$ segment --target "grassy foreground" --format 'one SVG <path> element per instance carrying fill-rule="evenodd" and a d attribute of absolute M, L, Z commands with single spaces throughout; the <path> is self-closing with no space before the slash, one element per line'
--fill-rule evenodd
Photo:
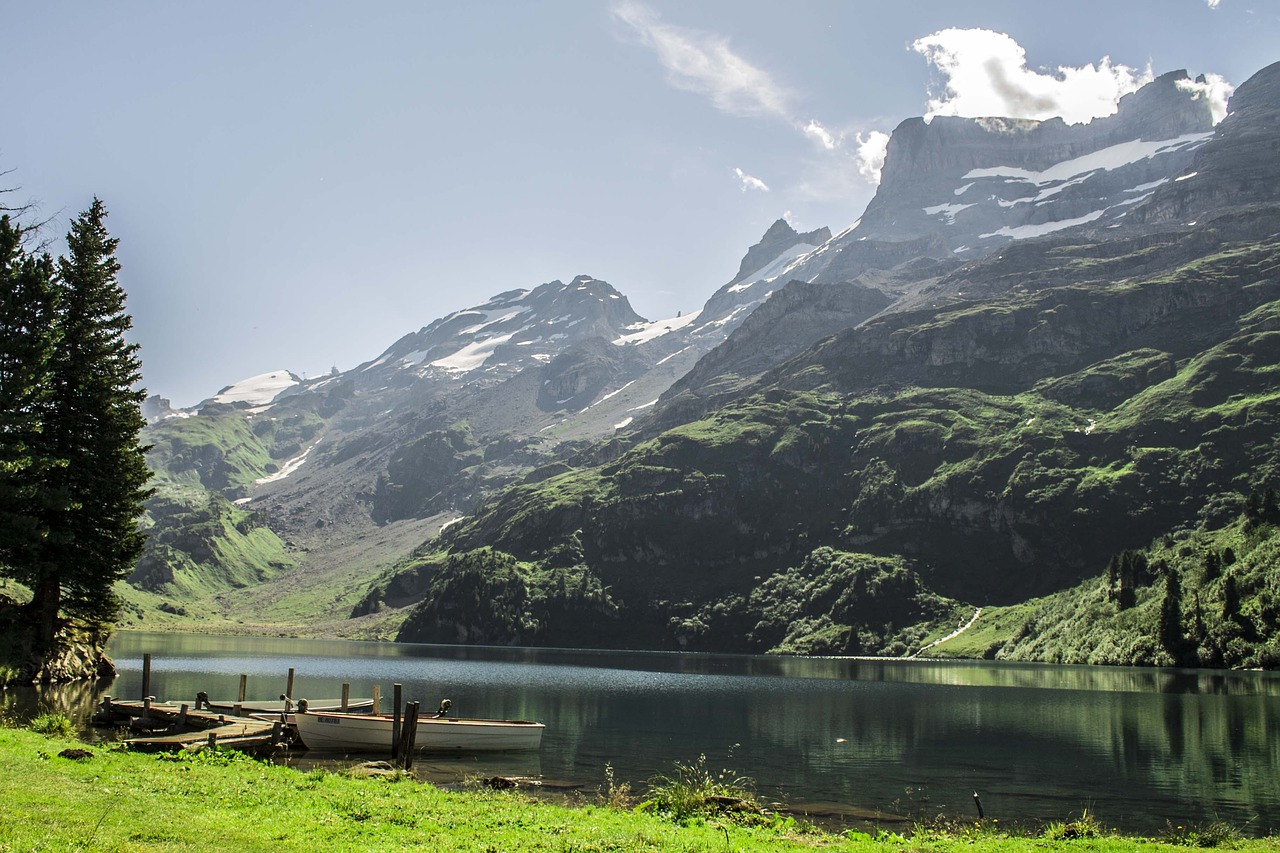
<path fill-rule="evenodd" d="M 922 829 L 909 839 L 892 833 L 835 835 L 813 831 L 788 820 L 750 827 L 728 818 L 686 820 L 683 826 L 663 816 L 600 804 L 568 807 L 534 801 L 514 792 L 446 792 L 408 779 L 356 778 L 319 771 L 305 773 L 228 753 L 181 757 L 148 755 L 100 745 L 87 747 L 92 756 L 77 759 L 60 755 L 65 750 L 86 748 L 71 739 L 0 727 L 0 851 L 272 851 L 291 850 L 360 851 L 410 850 L 455 851 L 696 851 L 943 850 L 962 847 L 973 851 L 1058 850 L 1186 850 L 1188 844 L 1207 837 L 1183 836 L 1182 843 L 1110 836 L 1087 820 L 1049 828 L 1052 838 L 1011 836 L 993 825 Z M 1280 851 L 1280 841 L 1214 837 L 1214 843 L 1251 851 Z"/>

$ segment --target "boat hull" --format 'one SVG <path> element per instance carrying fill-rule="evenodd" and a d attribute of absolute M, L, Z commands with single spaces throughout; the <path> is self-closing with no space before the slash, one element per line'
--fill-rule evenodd
<path fill-rule="evenodd" d="M 526 721 L 451 719 L 438 719 L 419 716 L 417 727 L 415 750 L 425 752 L 478 752 L 538 750 L 545 725 Z M 371 715 L 310 712 L 295 714 L 295 720 L 300 738 L 308 749 L 324 751 L 365 752 L 386 752 L 391 750 L 392 715 Z"/>

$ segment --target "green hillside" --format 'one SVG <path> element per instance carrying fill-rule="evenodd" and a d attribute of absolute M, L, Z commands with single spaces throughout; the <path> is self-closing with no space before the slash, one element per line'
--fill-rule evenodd
<path fill-rule="evenodd" d="M 980 606 L 987 610 L 969 631 L 986 644 L 977 650 L 958 637 L 936 650 L 1029 659 L 1232 665 L 1270 661 L 1265 638 L 1273 621 L 1264 562 L 1266 521 L 1240 522 L 1249 495 L 1275 486 L 1280 455 L 1274 441 L 1280 421 L 1280 242 L 1216 244 L 1214 252 L 1113 283 L 1079 281 L 1079 270 L 1115 262 L 1105 245 L 1040 247 L 1035 288 L 1016 288 L 984 303 L 893 315 L 833 337 L 764 378 L 752 395 L 636 443 L 611 462 L 537 472 L 422 548 L 422 554 L 377 586 L 361 608 L 380 607 L 379 594 L 398 586 L 395 606 L 419 603 L 399 636 L 408 640 L 463 641 L 471 626 L 501 624 L 488 642 L 547 643 L 575 616 L 555 595 L 575 583 L 602 590 L 603 602 L 580 645 L 787 652 L 904 654 L 948 634 Z M 481 551 L 505 569 L 503 613 L 492 613 L 493 596 L 459 592 L 454 567 Z M 1118 611 L 1106 570 L 1113 556 L 1157 542 L 1130 606 Z M 1231 547 L 1238 569 L 1209 578 L 1193 566 L 1205 540 L 1254 531 Z M 1151 631 L 1171 578 L 1177 578 L 1181 642 Z M 1229 625 L 1219 619 L 1228 574 L 1243 608 Z M 965 273 L 975 280 L 1005 276 L 1009 260 L 1000 256 Z M 1089 628 L 1058 613 L 1096 610 Z M 1052 262 L 1070 283 L 1052 287 Z M 1252 617 L 1254 628 L 1229 629 Z"/>

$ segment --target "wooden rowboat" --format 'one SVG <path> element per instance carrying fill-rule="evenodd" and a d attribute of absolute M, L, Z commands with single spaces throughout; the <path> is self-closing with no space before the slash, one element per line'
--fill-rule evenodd
<path fill-rule="evenodd" d="M 525 721 L 438 718 L 419 715 L 417 722 L 416 750 L 431 752 L 474 752 L 538 750 L 545 725 L 540 723 Z M 300 738 L 307 749 L 356 753 L 389 751 L 392 743 L 392 715 L 350 714 L 310 711 L 293 715 Z"/>

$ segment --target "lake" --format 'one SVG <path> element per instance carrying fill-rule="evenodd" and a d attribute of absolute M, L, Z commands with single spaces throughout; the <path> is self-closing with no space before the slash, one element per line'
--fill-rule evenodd
<path fill-rule="evenodd" d="M 457 716 L 533 719 L 547 724 L 541 751 L 534 755 L 476 759 L 424 759 L 418 770 L 435 782 L 493 774 L 540 776 L 553 788 L 576 788 L 589 797 L 604 783 L 606 765 L 635 787 L 705 753 L 708 767 L 751 777 L 762 797 L 824 814 L 977 817 L 972 795 L 977 791 L 987 817 L 1008 821 L 1064 820 L 1088 809 L 1106 824 L 1137 833 L 1222 818 L 1253 835 L 1280 830 L 1280 678 L 1279 674 L 912 660 L 818 659 L 702 654 L 468 647 L 120 632 L 108 648 L 120 671 L 114 682 L 95 691 L 80 687 L 51 691 L 43 701 L 68 703 L 82 718 L 101 694 L 139 698 L 143 652 L 153 654 L 151 693 L 161 699 L 192 700 L 200 689 L 217 698 L 235 698 L 241 673 L 247 674 L 249 698 L 274 698 L 284 691 L 287 670 L 296 668 L 294 698 L 335 699 L 346 681 L 355 697 L 368 697 L 378 683 L 388 711 L 393 682 L 403 684 L 404 697 L 431 709 L 448 697 Z M 29 688 L 3 694 L 12 712 L 31 711 L 37 692 Z M 314 755 L 287 759 L 308 767 Z"/>

